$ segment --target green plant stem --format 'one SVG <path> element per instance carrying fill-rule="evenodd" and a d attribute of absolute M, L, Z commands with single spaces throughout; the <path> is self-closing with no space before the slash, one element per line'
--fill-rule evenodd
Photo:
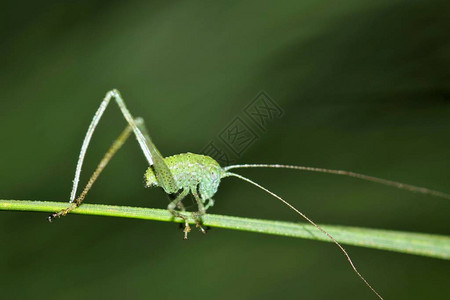
<path fill-rule="evenodd" d="M 320 225 L 334 237 L 339 243 L 371 248 L 387 250 L 450 260 L 450 236 L 416 233 L 343 226 Z M 329 242 L 332 241 L 309 224 L 245 218 L 239 217 L 208 214 L 203 217 L 203 224 L 207 226 L 285 236 L 311 239 Z M 89 204 L 84 204 L 71 213 L 79 214 L 120 217 L 171 222 L 181 222 L 181 219 L 175 219 L 167 210 L 135 207 Z M 14 200 L 0 200 L 0 210 L 55 212 L 67 207 L 68 203 L 42 201 Z"/>

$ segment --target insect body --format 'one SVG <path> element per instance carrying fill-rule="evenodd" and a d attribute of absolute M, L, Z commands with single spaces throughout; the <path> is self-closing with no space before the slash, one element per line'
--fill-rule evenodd
<path fill-rule="evenodd" d="M 212 196 L 217 192 L 221 179 L 225 173 L 218 163 L 212 158 L 208 156 L 190 153 L 184 153 L 164 158 L 164 161 L 173 175 L 178 190 L 183 189 L 197 190 L 203 203 L 211 199 Z M 145 174 L 145 178 L 147 187 L 158 186 L 158 181 L 152 167 L 149 167 Z"/>
<path fill-rule="evenodd" d="M 168 157 L 163 159 L 173 177 L 177 191 L 181 191 L 179 195 L 169 204 L 168 209 L 174 216 L 185 219 L 185 240 L 190 229 L 188 221 L 182 214 L 178 213 L 175 209 L 189 192 L 194 196 L 198 206 L 199 211 L 193 214 L 196 219 L 197 228 L 198 226 L 202 232 L 205 232 L 201 225 L 200 217 L 205 214 L 206 210 L 215 203 L 212 198 L 217 191 L 222 177 L 226 174 L 217 162 L 212 158 L 208 156 L 190 153 L 185 153 Z M 145 178 L 147 187 L 155 186 L 159 186 L 159 181 L 154 168 L 150 165 L 145 174 Z"/>
<path fill-rule="evenodd" d="M 197 227 L 204 233 L 201 223 L 201 218 L 214 203 L 212 198 L 217 191 L 222 178 L 233 176 L 249 183 L 261 189 L 279 200 L 315 227 L 333 241 L 340 249 L 346 257 L 353 270 L 378 298 L 383 299 L 358 271 L 347 252 L 332 236 L 303 213 L 281 197 L 253 181 L 241 175 L 228 171 L 239 168 L 267 168 L 290 169 L 343 175 L 411 191 L 450 199 L 450 195 L 437 191 L 347 171 L 278 164 L 249 164 L 233 165 L 222 168 L 214 159 L 208 156 L 190 153 L 180 154 L 164 158 L 153 143 L 144 125 L 143 119 L 135 118 L 131 115 L 117 90 L 113 90 L 108 92 L 94 116 L 89 127 L 82 145 L 75 173 L 72 190 L 70 197 L 70 204 L 67 208 L 49 216 L 49 222 L 56 217 L 63 216 L 80 205 L 95 181 L 114 155 L 133 132 L 149 165 L 145 175 L 146 186 L 155 186 L 163 188 L 171 200 L 168 209 L 175 217 L 181 218 L 185 220 L 184 236 L 185 240 L 190 230 L 189 219 L 185 212 L 182 201 L 189 193 L 193 195 L 198 206 L 198 211 L 192 214 Z M 76 197 L 77 189 L 82 166 L 87 149 L 94 131 L 102 115 L 111 99 L 115 100 L 128 123 L 128 125 L 106 153 L 92 175 L 83 191 Z"/>

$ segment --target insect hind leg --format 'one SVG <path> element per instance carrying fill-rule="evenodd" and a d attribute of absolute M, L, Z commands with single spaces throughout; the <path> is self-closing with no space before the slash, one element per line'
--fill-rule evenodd
<path fill-rule="evenodd" d="M 138 127 L 143 121 L 139 118 L 135 120 L 126 107 L 125 103 L 120 94 L 117 90 L 111 90 L 106 95 L 95 114 L 90 124 L 82 145 L 77 164 L 72 189 L 70 196 L 70 201 L 71 203 L 75 201 L 81 170 L 86 152 L 93 134 L 99 122 L 111 99 L 115 100 L 128 124 L 134 133 L 143 153 L 148 161 L 149 165 L 153 164 L 152 156 L 146 143 L 146 139 Z"/>
<path fill-rule="evenodd" d="M 91 176 L 86 186 L 82 192 L 77 198 L 72 201 L 68 207 L 56 213 L 49 215 L 48 219 L 51 223 L 54 218 L 58 218 L 66 215 L 79 206 L 80 206 L 89 191 L 99 176 L 115 154 L 120 149 L 130 136 L 132 129 L 130 125 L 128 125 L 114 142 L 104 156 Z M 142 121 L 138 120 L 136 121 L 139 123 Z"/>

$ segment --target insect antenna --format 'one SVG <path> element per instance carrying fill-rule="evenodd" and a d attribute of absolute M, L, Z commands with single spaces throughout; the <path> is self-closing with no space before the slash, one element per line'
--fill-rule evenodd
<path fill-rule="evenodd" d="M 324 173 L 347 176 L 363 180 L 380 184 L 394 187 L 400 189 L 406 190 L 411 192 L 415 192 L 438 197 L 448 199 L 450 199 L 450 194 L 449 194 L 426 188 L 407 184 L 403 183 L 380 178 L 362 174 L 349 171 L 328 169 L 312 167 L 300 166 L 292 165 L 270 164 L 243 164 L 239 165 L 232 165 L 224 168 L 224 171 L 237 168 L 268 168 L 291 169 L 300 170 L 304 171 Z"/>
<path fill-rule="evenodd" d="M 226 172 L 224 177 L 233 176 L 241 179 L 257 187 L 271 195 L 279 200 L 293 210 L 320 231 L 333 241 L 340 249 L 346 257 L 352 269 L 365 284 L 378 298 L 383 300 L 382 296 L 377 292 L 359 272 L 347 252 L 340 243 L 336 241 L 334 237 L 332 236 L 325 230 L 310 219 L 307 216 L 281 197 L 267 189 L 255 182 L 245 177 L 235 173 Z M 224 168 L 224 170 L 230 169 L 230 167 Z"/>

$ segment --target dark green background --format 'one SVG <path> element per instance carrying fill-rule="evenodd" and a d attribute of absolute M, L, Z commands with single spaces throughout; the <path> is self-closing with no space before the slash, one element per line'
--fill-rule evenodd
<path fill-rule="evenodd" d="M 144 1 L 35 1 L 2 3 L 1 33 L 0 106 L 0 199 L 68 200 L 77 155 L 87 126 L 107 89 L 119 88 L 135 116 L 144 116 L 159 150 L 166 155 L 203 149 L 261 90 L 265 90 L 286 112 L 282 119 L 274 120 L 253 146 L 245 152 L 238 162 L 286 163 L 351 170 L 450 192 L 450 103 L 449 96 L 450 26 L 448 1 L 230 1 L 192 1 L 151 4 Z M 3 298 L 38 298 L 53 299 L 112 298 L 259 299 L 286 298 L 319 299 L 374 299 L 336 247 L 327 243 L 216 229 L 203 236 L 195 230 L 186 243 L 176 224 L 115 218 L 71 215 L 50 225 L 41 213 L 0 212 L 0 292 Z M 449 234 L 449 201 L 339 177 L 282 170 L 243 170 L 245 174 L 288 199 L 316 222 L 432 233 Z M 450 296 L 448 261 L 348 246 L 349 252 L 365 277 L 388 299 L 442 299 Z M 144 189 L 142 177 L 147 165 L 135 142 L 131 142 L 117 155 L 89 194 L 85 202 L 165 208 L 167 201 L 162 189 Z M 253 187 L 233 179 L 225 179 L 220 187 L 212 213 L 293 221 L 302 220 L 280 203 Z M 99 127 L 88 152 L 82 184 L 125 123 L 114 103 Z"/>

